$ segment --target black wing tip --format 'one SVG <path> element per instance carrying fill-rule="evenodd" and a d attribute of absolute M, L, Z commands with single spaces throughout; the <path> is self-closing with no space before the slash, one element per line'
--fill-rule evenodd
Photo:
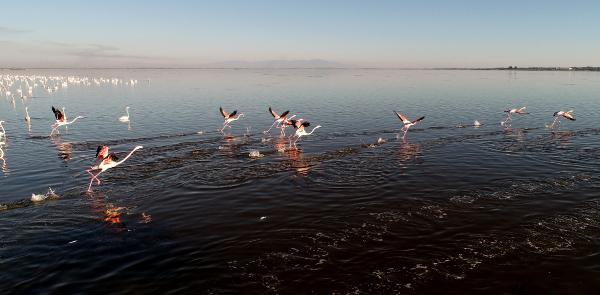
<path fill-rule="evenodd" d="M 305 127 L 306 127 L 310 126 L 310 122 L 306 121 L 304 123 L 303 121 L 301 125 Z"/>

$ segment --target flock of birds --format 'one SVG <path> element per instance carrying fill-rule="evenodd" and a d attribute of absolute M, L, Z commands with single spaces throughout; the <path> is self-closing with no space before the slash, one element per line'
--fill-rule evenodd
<path fill-rule="evenodd" d="M 4 92 L 7 98 L 11 97 L 14 105 L 15 98 L 10 89 L 14 88 L 15 81 L 19 81 L 20 85 L 16 92 L 24 102 L 29 98 L 23 94 L 21 86 L 25 85 L 30 97 L 34 87 L 41 86 L 50 93 L 57 90 L 61 87 L 68 87 L 69 83 L 86 85 L 108 83 L 115 85 L 124 84 L 121 79 L 96 79 L 73 77 L 18 76 L 0 76 L 0 90 Z M 295 119 L 296 115 L 291 115 L 289 110 L 279 114 L 269 107 L 268 111 L 272 116 L 274 121 L 270 127 L 262 133 L 268 134 L 273 128 L 280 129 L 280 136 L 285 137 L 285 128 L 292 126 L 295 132 L 288 137 L 290 149 L 297 147 L 297 143 L 301 137 L 313 134 L 322 125 L 317 125 L 309 132 L 306 128 L 310 126 L 309 122 L 301 118 Z M 103 145 L 97 147 L 94 164 L 86 172 L 91 176 L 87 191 L 92 192 L 92 186 L 95 180 L 97 185 L 101 185 L 99 175 L 107 170 L 118 166 L 124 162 L 143 146 L 137 146 L 126 155 L 121 161 L 115 153 L 109 153 L 109 148 Z M 52 106 L 51 109 L 54 115 L 55 121 L 51 126 L 50 137 L 60 133 L 59 127 L 68 128 L 69 125 L 85 117 L 77 116 L 70 121 L 66 119 L 65 108 L 59 109 Z M 405 139 L 409 129 L 425 119 L 424 115 L 412 121 L 399 112 L 393 111 L 402 124 L 400 131 L 402 135 L 398 134 L 398 138 Z M 231 124 L 245 115 L 235 110 L 229 114 L 220 107 L 219 111 L 223 119 L 223 126 L 219 131 L 225 136 L 225 128 L 232 128 Z M 559 125 L 561 117 L 575 122 L 573 110 L 568 111 L 558 111 L 553 114 L 554 121 L 545 127 L 553 129 Z M 505 110 L 507 117 L 500 124 L 505 127 L 510 127 L 513 119 L 513 115 L 526 115 L 525 107 Z M 6 143 L 7 135 L 3 125 L 4 121 L 0 121 L 0 159 L 4 160 L 4 153 L 3 148 Z M 126 114 L 117 119 L 121 122 L 130 123 L 129 107 L 126 106 Z M 31 119 L 26 105 L 25 108 L 25 120 L 31 128 Z M 131 80 L 125 84 L 135 85 L 138 80 Z M 482 125 L 476 120 L 472 126 L 478 127 Z"/>

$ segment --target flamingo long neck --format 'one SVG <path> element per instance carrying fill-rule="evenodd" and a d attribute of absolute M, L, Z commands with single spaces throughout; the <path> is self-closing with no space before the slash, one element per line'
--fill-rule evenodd
<path fill-rule="evenodd" d="M 135 147 L 127 156 L 120 161 L 115 164 L 115 166 L 119 165 L 126 161 L 137 149 Z"/>
<path fill-rule="evenodd" d="M 64 123 L 67 124 L 71 124 L 77 120 L 78 119 L 82 117 L 75 117 L 72 121 Z"/>
<path fill-rule="evenodd" d="M 130 114 L 129 116 L 128 108 L 126 108 L 127 118 L 129 118 Z"/>
<path fill-rule="evenodd" d="M 321 127 L 322 126 L 317 126 L 313 128 L 310 133 L 306 133 L 306 135 L 310 135 L 317 129 Z"/>

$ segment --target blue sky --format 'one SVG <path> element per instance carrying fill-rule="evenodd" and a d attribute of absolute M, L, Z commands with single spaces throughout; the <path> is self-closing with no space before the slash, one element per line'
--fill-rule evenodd
<path fill-rule="evenodd" d="M 351 66 L 396 67 L 493 66 L 516 65 L 522 66 L 539 65 L 600 65 L 600 2 L 587 1 L 283 1 L 66 1 L 5 1 L 0 19 L 0 66 L 189 66 L 218 65 L 226 61 L 299 60 L 320 59 Z"/>

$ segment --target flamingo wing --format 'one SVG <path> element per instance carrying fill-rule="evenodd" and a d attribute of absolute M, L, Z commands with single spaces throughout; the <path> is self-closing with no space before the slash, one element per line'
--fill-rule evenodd
<path fill-rule="evenodd" d="M 423 116 L 419 118 L 411 122 L 414 124 L 424 119 L 426 117 Z"/>
<path fill-rule="evenodd" d="M 307 121 L 303 122 L 302 121 L 301 126 L 307 127 L 310 126 L 310 123 Z"/>
<path fill-rule="evenodd" d="M 576 120 L 570 112 L 565 112 L 564 114 L 563 112 L 563 117 L 564 117 L 569 120 L 574 121 Z"/>
<path fill-rule="evenodd" d="M 405 124 L 411 123 L 406 117 L 396 111 L 394 111 L 394 112 L 401 121 Z"/>
<path fill-rule="evenodd" d="M 64 116 L 61 111 L 57 109 L 53 106 L 52 105 L 52 110 L 55 116 L 56 120 L 60 121 L 64 121 Z"/>
<path fill-rule="evenodd" d="M 279 116 L 276 112 L 275 113 L 269 105 L 269 109 L 268 109 L 271 114 L 274 118 L 279 118 Z"/>
<path fill-rule="evenodd" d="M 98 146 L 96 153 L 96 157 L 97 159 L 100 155 L 103 158 L 105 158 L 108 153 L 109 149 L 107 146 L 101 145 L 103 146 Z"/>
<path fill-rule="evenodd" d="M 221 108 L 223 107 L 220 107 L 219 110 L 221 114 L 224 118 L 228 118 L 229 116 L 230 115 Z"/>
<path fill-rule="evenodd" d="M 288 110 L 284 112 L 278 117 L 280 118 L 284 118 L 289 114 L 289 110 Z"/>
<path fill-rule="evenodd" d="M 237 110 L 234 110 L 230 115 L 229 113 L 229 117 L 232 118 L 236 116 L 237 114 Z"/>

